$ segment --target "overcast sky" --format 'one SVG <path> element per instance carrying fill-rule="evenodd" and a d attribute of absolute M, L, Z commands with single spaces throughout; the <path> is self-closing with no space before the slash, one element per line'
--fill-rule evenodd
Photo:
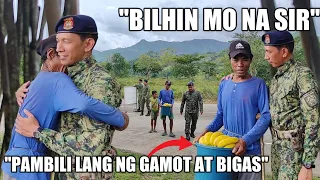
<path fill-rule="evenodd" d="M 80 13 L 83 14 L 88 15 L 94 18 L 98 26 L 99 38 L 97 45 L 95 49 L 100 51 L 122 47 L 126 47 L 131 46 L 143 39 L 150 41 L 162 40 L 169 41 L 180 41 L 196 39 L 214 39 L 222 41 L 228 41 L 232 39 L 232 35 L 236 32 L 241 32 L 241 22 L 239 21 L 241 13 L 241 8 L 257 8 L 261 7 L 260 0 L 240 0 L 228 0 L 219 0 L 215 1 L 211 0 L 141 0 L 137 1 L 119 0 L 79 0 L 80 4 Z M 126 17 L 119 17 L 118 12 L 118 8 L 125 8 L 123 7 L 147 8 L 173 8 L 177 7 L 190 8 L 199 8 L 199 32 L 179 32 L 141 31 L 135 32 L 129 31 L 128 18 Z M 202 9 L 206 7 L 209 8 L 224 8 L 231 7 L 237 10 L 238 18 L 238 26 L 236 30 L 232 32 L 220 31 L 212 31 L 208 32 L 202 31 Z M 283 7 L 288 8 L 293 7 L 292 0 L 275 0 L 276 7 Z M 314 19 L 314 21 L 319 37 L 320 35 L 320 16 Z M 311 6 L 314 8 L 320 8 L 320 0 L 311 0 Z"/>

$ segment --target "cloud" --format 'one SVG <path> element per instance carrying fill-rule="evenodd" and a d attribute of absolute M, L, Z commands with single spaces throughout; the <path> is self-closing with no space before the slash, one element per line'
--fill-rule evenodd
<path fill-rule="evenodd" d="M 80 13 L 92 16 L 96 21 L 99 33 L 99 39 L 95 48 L 95 49 L 100 50 L 114 49 L 114 48 L 131 46 L 143 39 L 150 41 L 162 40 L 171 41 L 181 41 L 195 39 L 215 39 L 221 41 L 230 41 L 235 32 L 241 32 L 241 8 L 260 8 L 261 6 L 260 1 L 252 0 L 242 0 L 240 4 L 238 0 L 227 0 L 229 1 L 221 0 L 218 1 L 204 0 L 157 0 L 148 1 L 150 0 L 129 1 L 125 0 L 111 0 L 107 1 L 103 0 L 95 0 L 94 2 L 85 0 L 80 0 Z M 156 31 L 129 31 L 128 17 L 119 17 L 117 9 L 121 7 L 134 7 L 143 9 L 144 8 L 169 8 L 167 7 L 199 8 L 199 31 L 190 32 L 172 31 L 168 32 Z M 232 32 L 222 31 L 218 31 L 206 32 L 202 31 L 203 27 L 203 7 L 212 8 L 224 8 L 231 7 L 237 10 L 237 26 L 236 30 Z M 275 1 L 276 7 L 282 7 L 289 8 L 293 7 L 292 0 L 283 0 L 281 1 Z M 315 17 L 314 22 L 319 36 L 320 34 L 320 17 Z M 320 1 L 316 0 L 311 0 L 312 7 L 320 7 Z"/>

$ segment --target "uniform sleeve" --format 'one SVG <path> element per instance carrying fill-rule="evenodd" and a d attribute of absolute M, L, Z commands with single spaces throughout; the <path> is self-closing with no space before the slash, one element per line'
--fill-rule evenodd
<path fill-rule="evenodd" d="M 203 113 L 203 99 L 201 94 L 199 91 L 199 101 L 200 113 Z"/>
<path fill-rule="evenodd" d="M 247 146 L 251 145 L 253 143 L 261 138 L 264 134 L 268 128 L 270 124 L 271 118 L 269 107 L 268 90 L 266 85 L 264 82 L 260 84 L 260 85 L 258 93 L 259 97 L 258 98 L 258 105 L 259 111 L 261 115 L 253 127 L 248 133 L 243 136 L 244 141 L 245 141 Z"/>
<path fill-rule="evenodd" d="M 304 70 L 300 72 L 298 79 L 298 85 L 300 101 L 300 105 L 305 123 L 305 128 L 304 151 L 302 161 L 304 163 L 309 163 L 314 164 L 320 145 L 320 134 L 319 127 L 320 129 L 319 112 L 319 95 L 318 86 L 310 70 Z"/>
<path fill-rule="evenodd" d="M 84 152 L 77 146 L 79 145 L 73 145 L 79 143 L 76 141 L 81 141 L 76 135 L 72 134 L 67 134 L 60 132 L 54 131 L 50 129 L 44 129 L 40 134 L 39 140 L 42 142 L 50 149 L 61 155 L 70 155 L 70 153 L 73 155 L 83 155 Z M 114 107 L 119 107 L 121 103 L 121 88 L 119 84 L 112 78 L 101 75 L 97 73 L 90 84 L 91 85 L 87 89 L 91 96 L 105 103 Z M 99 146 L 99 144 L 89 144 L 91 148 L 91 146 Z M 87 134 L 85 138 L 90 138 L 90 134 Z M 80 145 L 81 147 L 86 145 Z"/>
<path fill-rule="evenodd" d="M 146 89 L 146 97 L 149 98 L 150 98 L 150 87 L 149 85 Z"/>
<path fill-rule="evenodd" d="M 182 99 L 180 109 L 180 113 L 183 113 L 183 111 L 185 104 L 186 99 L 185 94 L 184 92 Z"/>
<path fill-rule="evenodd" d="M 53 104 L 56 111 L 63 112 L 65 111 L 73 113 L 77 113 L 88 116 L 89 118 L 103 122 L 113 126 L 122 127 L 124 126 L 124 118 L 121 112 L 115 108 L 111 106 L 105 104 L 98 100 L 88 96 L 76 87 L 68 76 L 62 76 L 58 82 L 55 91 L 54 102 Z"/>
<path fill-rule="evenodd" d="M 218 105 L 218 109 L 216 115 L 216 116 L 212 122 L 208 125 L 206 129 L 210 132 L 214 132 L 219 130 L 223 125 L 223 116 L 222 99 L 221 101 L 222 96 L 223 82 L 225 81 L 222 81 L 219 86 L 218 102 L 217 107 Z"/>

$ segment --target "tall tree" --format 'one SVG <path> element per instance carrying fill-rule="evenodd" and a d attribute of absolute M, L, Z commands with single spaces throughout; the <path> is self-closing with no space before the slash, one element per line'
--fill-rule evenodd
<path fill-rule="evenodd" d="M 112 69 L 110 69 L 113 75 L 117 77 L 122 77 L 128 75 L 129 71 L 130 65 L 126 59 L 119 53 L 114 53 L 116 54 L 113 54 L 109 63 L 110 65 L 108 66 Z"/>
<path fill-rule="evenodd" d="M 148 54 L 142 54 L 135 63 L 134 66 L 137 72 L 143 73 L 147 78 L 148 79 L 149 79 L 151 74 L 156 74 L 160 72 L 163 69 L 159 62 L 159 60 L 157 58 L 149 56 Z"/>
<path fill-rule="evenodd" d="M 185 55 L 177 56 L 174 58 L 175 62 L 174 66 L 173 67 L 173 75 L 176 77 L 186 77 L 190 79 L 192 81 L 199 71 L 199 65 L 197 62 L 205 57 L 202 55 L 193 55 L 187 54 Z"/>

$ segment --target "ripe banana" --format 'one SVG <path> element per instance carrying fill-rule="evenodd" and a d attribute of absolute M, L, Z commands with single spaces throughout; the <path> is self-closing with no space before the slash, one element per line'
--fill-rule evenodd
<path fill-rule="evenodd" d="M 216 132 L 212 133 L 212 134 L 210 138 L 210 145 L 213 146 L 214 146 L 214 143 L 215 139 L 221 135 L 223 135 L 223 133 L 221 132 Z"/>
<path fill-rule="evenodd" d="M 224 146 L 224 148 L 234 148 L 235 146 L 235 144 L 231 144 Z"/>
<path fill-rule="evenodd" d="M 238 138 L 234 137 L 229 137 L 227 138 L 226 138 L 222 140 L 219 142 L 218 143 L 217 147 L 225 147 L 225 146 L 230 144 L 234 144 L 238 142 Z"/>
<path fill-rule="evenodd" d="M 226 135 L 221 135 L 217 137 L 214 142 L 214 146 L 218 146 L 218 145 L 220 142 L 221 141 L 224 139 L 230 137 Z"/>

